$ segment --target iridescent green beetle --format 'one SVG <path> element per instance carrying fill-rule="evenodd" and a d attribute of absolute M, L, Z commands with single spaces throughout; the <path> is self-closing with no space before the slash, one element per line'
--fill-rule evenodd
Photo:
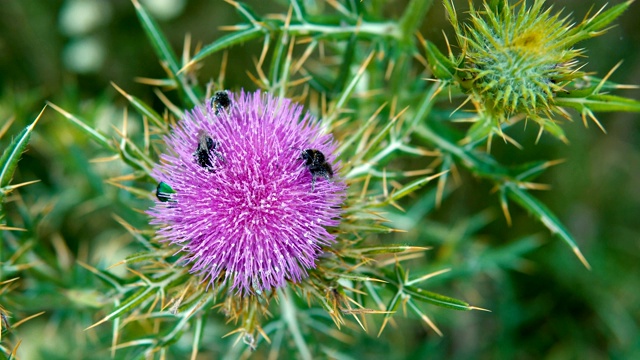
<path fill-rule="evenodd" d="M 174 194 L 175 192 L 168 184 L 164 182 L 160 182 L 157 187 L 156 190 L 156 196 L 160 202 L 174 202 L 176 201 L 171 199 L 171 194 Z"/>

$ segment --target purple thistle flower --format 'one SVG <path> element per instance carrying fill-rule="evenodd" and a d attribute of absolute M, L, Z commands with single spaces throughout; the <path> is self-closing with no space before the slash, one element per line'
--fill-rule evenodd
<path fill-rule="evenodd" d="M 307 277 L 307 269 L 315 268 L 315 261 L 322 252 L 322 247 L 335 242 L 335 236 L 327 231 L 326 227 L 337 226 L 346 186 L 342 180 L 331 172 L 317 170 L 336 170 L 336 145 L 331 134 L 322 134 L 319 123 L 298 104 L 259 92 L 241 93 L 239 97 L 229 94 L 230 105 L 226 108 L 217 103 L 196 108 L 185 116 L 165 139 L 168 151 L 161 155 L 161 164 L 154 170 L 153 177 L 169 185 L 175 192 L 158 202 L 149 212 L 153 217 L 151 223 L 160 226 L 158 233 L 161 239 L 179 245 L 184 253 L 183 261 L 191 266 L 190 272 L 203 275 L 210 285 L 228 284 L 230 289 L 244 295 L 286 286 L 287 281 L 297 282 Z M 307 155 L 312 148 L 323 155 L 326 163 L 312 162 Z"/>

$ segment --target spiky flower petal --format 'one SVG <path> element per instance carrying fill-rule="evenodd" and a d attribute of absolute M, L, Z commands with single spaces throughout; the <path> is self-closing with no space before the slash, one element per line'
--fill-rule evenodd
<path fill-rule="evenodd" d="M 307 276 L 307 270 L 315 267 L 315 262 L 323 247 L 331 244 L 336 238 L 326 228 L 338 225 L 341 204 L 344 198 L 345 183 L 336 175 L 318 174 L 304 156 L 306 150 L 313 150 L 324 155 L 324 161 L 315 165 L 336 170 L 336 148 L 331 135 L 322 133 L 319 123 L 298 104 L 260 92 L 243 93 L 239 97 L 229 94 L 230 106 L 226 107 L 217 102 L 196 108 L 185 116 L 165 139 L 168 150 L 161 158 L 162 162 L 153 174 L 157 180 L 167 183 L 175 193 L 165 192 L 150 212 L 153 217 L 152 223 L 160 226 L 158 233 L 161 238 L 181 247 L 184 262 L 190 264 L 192 273 L 200 274 L 216 287 L 226 285 L 240 294 L 250 294 L 284 286 L 288 281 L 297 282 Z"/>

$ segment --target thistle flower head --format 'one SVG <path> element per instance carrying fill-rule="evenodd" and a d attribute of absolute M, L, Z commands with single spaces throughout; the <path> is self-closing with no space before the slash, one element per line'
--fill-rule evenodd
<path fill-rule="evenodd" d="M 580 52 L 574 49 L 567 49 L 562 39 L 569 30 L 564 21 L 558 18 L 559 14 L 552 15 L 550 9 L 543 10 L 543 0 L 536 0 L 531 8 L 527 8 L 525 4 L 521 5 L 519 10 L 507 8 L 497 11 L 485 3 L 485 12 L 470 9 L 471 23 L 467 28 L 469 33 L 462 40 L 464 44 L 466 69 L 473 79 L 473 90 L 482 99 L 483 103 L 493 108 L 499 108 L 507 114 L 518 113 L 534 114 L 541 108 L 548 108 L 553 102 L 553 94 L 562 89 L 562 84 L 576 76 L 573 67 L 576 63 L 575 58 Z"/>
<path fill-rule="evenodd" d="M 214 97 L 212 103 L 186 114 L 165 139 L 168 150 L 161 157 L 161 162 L 153 175 L 172 189 L 172 193 L 164 192 L 150 213 L 153 217 L 152 223 L 160 226 L 158 233 L 161 239 L 179 245 L 184 254 L 183 261 L 191 266 L 190 272 L 202 275 L 212 285 L 223 286 L 242 294 L 257 293 L 286 285 L 287 281 L 297 282 L 307 276 L 307 270 L 315 267 L 315 261 L 324 247 L 331 244 L 336 238 L 326 228 L 338 225 L 341 204 L 344 197 L 345 183 L 331 170 L 337 170 L 335 146 L 331 135 L 323 134 L 317 120 L 290 101 L 259 92 L 242 93 L 237 97 L 232 94 Z M 324 157 L 309 160 L 307 154 L 312 151 Z"/>
<path fill-rule="evenodd" d="M 572 47 L 578 42 L 601 34 L 603 28 L 619 14 L 619 10 L 598 13 L 578 24 L 571 24 L 558 13 L 553 13 L 551 7 L 545 7 L 545 0 L 535 0 L 530 6 L 525 0 L 510 6 L 507 0 L 485 2 L 482 10 L 475 9 L 471 4 L 468 24 L 462 29 L 458 23 L 457 15 L 450 0 L 444 0 L 458 39 L 463 52 L 463 57 L 458 69 L 462 84 L 471 94 L 472 100 L 499 123 L 516 114 L 522 114 L 544 125 L 543 116 L 550 118 L 553 113 L 564 112 L 556 106 L 555 100 L 558 94 L 566 93 L 570 82 L 587 75 L 579 69 L 577 58 L 582 55 L 582 50 Z"/>

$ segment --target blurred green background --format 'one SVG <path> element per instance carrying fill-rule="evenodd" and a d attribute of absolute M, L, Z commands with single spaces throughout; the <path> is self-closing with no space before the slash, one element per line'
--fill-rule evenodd
<path fill-rule="evenodd" d="M 552 185 L 552 190 L 535 194 L 567 225 L 593 268 L 588 272 L 568 249 L 523 211 L 512 206 L 513 226 L 508 227 L 488 183 L 463 174 L 464 183 L 415 231 L 404 235 L 403 242 L 435 246 L 426 263 L 450 265 L 453 272 L 429 283 L 436 290 L 493 311 L 464 313 L 436 308 L 428 310 L 445 334 L 441 339 L 416 319 L 397 317 L 397 327 L 388 327 L 380 341 L 373 334 L 360 336 L 355 344 L 336 344 L 334 349 L 353 358 L 476 358 L 561 359 L 640 358 L 640 117 L 636 114 L 599 114 L 608 134 L 603 134 L 592 122 L 587 130 L 574 112 L 574 122 L 563 123 L 571 144 L 567 145 L 545 136 L 535 145 L 536 131 L 513 130 L 510 134 L 524 146 L 523 151 L 495 140 L 492 153 L 506 165 L 532 160 L 563 159 L 567 161 L 547 172 L 541 180 Z M 45 258 L 57 258 L 30 279 L 24 279 L 16 286 L 12 303 L 0 302 L 19 318 L 44 310 L 48 313 L 21 326 L 18 338 L 24 340 L 22 346 L 49 358 L 84 358 L 95 344 L 109 343 L 109 332 L 98 333 L 81 331 L 98 319 L 96 309 L 109 300 L 88 289 L 99 288 L 99 281 L 76 263 L 76 259 L 104 269 L 123 258 L 131 241 L 114 214 L 141 228 L 147 218 L 135 209 L 145 209 L 151 203 L 105 183 L 104 179 L 126 173 L 119 162 L 94 162 L 104 154 L 67 121 L 49 108 L 37 126 L 28 151 L 23 156 L 13 182 L 41 180 L 14 193 L 5 206 L 9 220 L 29 219 L 37 224 L 32 235 L 33 246 Z M 114 90 L 110 81 L 161 110 L 162 106 L 150 87 L 136 82 L 135 77 L 159 78 L 165 76 L 128 0 L 4 0 L 0 12 L 0 128 L 11 118 L 16 119 L 0 142 L 0 148 L 5 148 L 12 137 L 34 119 L 48 100 L 111 134 L 121 123 L 126 100 Z M 141 2 L 150 8 L 179 54 L 187 33 L 191 35 L 192 48 L 199 43 L 207 44 L 223 34 L 217 27 L 241 21 L 231 6 L 219 0 L 150 0 Z M 586 69 L 604 76 L 619 60 L 625 60 L 610 80 L 627 84 L 640 84 L 640 3 L 635 3 L 605 35 L 582 43 L 588 57 Z M 262 43 L 251 42 L 230 51 L 225 83 L 229 88 L 253 87 L 245 71 L 253 69 L 252 58 L 258 56 Z M 482 257 L 494 254 L 533 233 L 536 246 L 522 250 L 526 260 L 494 267 L 483 267 Z M 422 28 L 422 35 L 444 47 L 442 29 L 451 35 L 441 2 L 437 0 Z M 606 1 L 547 1 L 579 21 L 591 7 L 600 8 Z M 286 13 L 285 1 L 246 1 L 258 13 Z M 221 55 L 208 58 L 198 75 L 203 82 L 218 76 Z M 406 2 L 388 0 L 389 18 L 395 18 Z M 639 90 L 624 90 L 618 94 L 639 99 Z M 3 248 L 2 261 L 8 261 L 13 247 Z M 457 1 L 459 10 L 466 7 L 466 1 Z"/>

